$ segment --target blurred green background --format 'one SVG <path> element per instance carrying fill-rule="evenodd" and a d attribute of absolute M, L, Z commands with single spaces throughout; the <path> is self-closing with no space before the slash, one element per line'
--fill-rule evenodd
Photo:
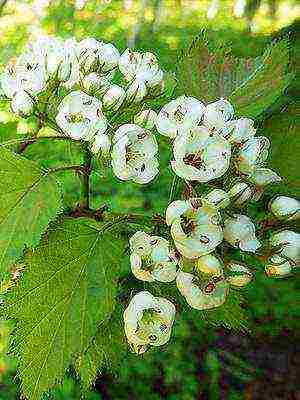
<path fill-rule="evenodd" d="M 125 354 L 121 370 L 113 373 L 107 369 L 98 379 L 88 399 L 143 399 L 147 400 L 240 399 L 274 400 L 281 399 L 295 400 L 300 398 L 296 380 L 300 372 L 300 352 L 296 352 L 299 335 L 295 295 L 300 282 L 293 278 L 278 280 L 267 279 L 261 271 L 246 293 L 244 307 L 253 322 L 248 333 L 239 334 L 221 329 L 207 328 L 196 316 L 181 315 L 175 325 L 174 336 L 166 349 L 151 353 L 143 358 Z M 276 38 L 288 32 L 293 36 L 297 30 L 300 7 L 296 0 L 108 0 L 33 0 L 0 0 L 0 72 L 10 58 L 15 57 L 30 37 L 35 37 L 42 33 L 48 33 L 66 37 L 74 36 L 78 39 L 90 36 L 101 40 L 113 42 L 120 50 L 131 47 L 152 51 L 158 55 L 162 67 L 166 70 L 174 70 L 179 50 L 184 49 L 203 27 L 215 34 L 220 40 L 230 43 L 236 56 L 254 58 L 261 55 L 266 45 Z M 165 141 L 161 140 L 161 174 L 155 181 L 146 187 L 120 182 L 108 171 L 104 173 L 95 172 L 92 181 L 92 205 L 97 208 L 106 202 L 113 211 L 163 212 L 167 204 L 171 177 L 171 172 L 168 165 L 169 151 Z M 296 108 L 292 99 L 293 91 L 289 91 L 289 104 L 275 108 L 260 124 L 261 131 L 274 140 L 270 163 L 284 176 L 288 174 L 288 186 L 279 188 L 284 193 L 295 192 L 299 176 L 295 160 L 296 147 L 300 145 L 296 135 Z M 15 360 L 7 356 L 9 324 L 0 323 L 0 400 L 20 399 Z M 47 166 L 79 160 L 80 156 L 76 144 L 53 143 L 47 146 L 41 142 L 29 147 L 25 155 Z M 5 108 L 0 110 L 0 141 L 26 134 L 31 125 L 16 119 Z M 57 389 L 44 399 L 80 399 L 80 386 L 75 376 L 74 371 L 70 370 L 62 388 Z M 72 207 L 78 199 L 79 183 L 76 177 L 62 172 L 57 178 L 69 188 L 63 192 L 66 207 Z M 288 142 L 283 151 L 280 146 L 282 142 Z"/>

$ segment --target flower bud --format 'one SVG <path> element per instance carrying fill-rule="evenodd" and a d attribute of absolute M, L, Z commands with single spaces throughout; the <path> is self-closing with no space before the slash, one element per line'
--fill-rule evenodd
<path fill-rule="evenodd" d="M 134 123 L 144 128 L 145 129 L 150 130 L 154 128 L 157 117 L 157 113 L 154 111 L 150 109 L 145 109 L 147 110 L 144 110 L 134 117 Z"/>
<path fill-rule="evenodd" d="M 300 260 L 300 234 L 296 232 L 289 230 L 283 230 L 278 232 L 277 232 L 272 235 L 270 240 L 271 246 L 276 249 L 276 253 L 284 258 L 288 259 L 291 263 L 298 263 Z"/>
<path fill-rule="evenodd" d="M 195 266 L 198 272 L 199 271 L 207 274 L 214 275 L 223 275 L 223 265 L 219 259 L 215 256 L 211 254 L 209 254 L 199 258 L 196 262 Z"/>
<path fill-rule="evenodd" d="M 269 260 L 267 265 L 265 267 L 265 271 L 268 277 L 284 277 L 290 274 L 292 270 L 292 268 L 290 262 L 284 258 L 278 255 L 273 255 Z"/>
<path fill-rule="evenodd" d="M 125 90 L 121 87 L 117 85 L 111 85 L 108 89 L 104 95 L 102 100 L 103 102 L 104 107 L 108 109 L 118 110 L 121 106 L 126 96 Z"/>
<path fill-rule="evenodd" d="M 295 220 L 299 218 L 300 216 L 300 202 L 296 199 L 290 197 L 284 196 L 277 196 L 276 198 L 272 200 L 269 204 L 269 208 L 274 215 L 279 219 L 290 220 Z"/>
<path fill-rule="evenodd" d="M 14 113 L 22 117 L 24 117 L 28 116 L 33 113 L 34 106 L 34 102 L 30 95 L 25 91 L 23 90 L 19 90 L 21 91 L 16 92 L 12 99 L 11 104 L 11 108 Z"/>
<path fill-rule="evenodd" d="M 250 199 L 253 193 L 253 191 L 251 187 L 248 183 L 240 181 L 233 185 L 229 192 L 228 192 L 231 202 L 238 206 L 241 206 Z"/>
<path fill-rule="evenodd" d="M 242 287 L 249 283 L 252 279 L 253 275 L 250 269 L 243 265 L 232 262 L 227 265 L 227 272 L 230 274 L 227 276 L 227 280 L 232 286 Z"/>
<path fill-rule="evenodd" d="M 230 203 L 230 200 L 228 194 L 224 190 L 218 189 L 214 189 L 205 196 L 204 197 L 209 203 L 218 209 L 226 208 Z"/>
<path fill-rule="evenodd" d="M 126 93 L 126 97 L 128 102 L 138 103 L 142 101 L 145 96 L 146 96 L 147 92 L 146 84 L 142 81 L 141 81 L 136 80 L 131 83 L 127 89 Z"/>
<path fill-rule="evenodd" d="M 120 56 L 119 52 L 115 46 L 113 44 L 109 43 L 103 43 L 99 51 L 99 58 L 100 70 L 105 73 L 115 68 L 118 64 L 118 63 Z"/>
<path fill-rule="evenodd" d="M 234 215 L 234 217 L 226 219 L 224 223 L 225 225 L 223 231 L 225 240 L 231 244 L 232 246 L 237 247 L 244 251 L 255 252 L 261 245 L 261 244 L 255 235 L 255 226 L 247 216 L 243 215 Z"/>
<path fill-rule="evenodd" d="M 102 155 L 106 158 L 109 153 L 109 151 L 111 147 L 111 142 L 109 136 L 105 134 L 101 133 L 96 135 L 93 142 L 93 143 L 91 147 L 91 150 L 93 154 L 98 154 L 101 150 Z"/>

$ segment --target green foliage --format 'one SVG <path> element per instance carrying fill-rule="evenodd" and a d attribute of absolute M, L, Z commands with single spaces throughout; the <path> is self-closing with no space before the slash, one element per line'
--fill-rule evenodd
<path fill-rule="evenodd" d="M 12 263 L 21 255 L 25 245 L 30 246 L 34 246 L 39 242 L 41 235 L 46 229 L 48 224 L 61 210 L 61 197 L 58 186 L 54 178 L 48 174 L 48 171 L 40 168 L 37 164 L 15 154 L 4 148 L 0 148 L 0 191 L 1 195 L 0 212 L 0 264 L 1 266 L 0 275 L 4 276 L 9 269 Z"/>
<path fill-rule="evenodd" d="M 257 118 L 281 96 L 292 79 L 292 74 L 287 72 L 290 60 L 288 39 L 283 39 L 271 45 L 261 58 L 238 58 L 233 55 L 230 44 L 216 39 L 214 34 L 207 35 L 204 30 L 200 35 L 195 38 L 188 49 L 182 52 L 179 58 L 177 70 L 178 87 L 181 92 L 202 99 L 206 102 L 211 102 L 220 97 L 228 97 L 235 107 L 237 116 L 243 115 L 252 118 Z"/>
<path fill-rule="evenodd" d="M 97 330 L 97 322 L 106 322 L 114 308 L 114 297 L 116 293 L 116 279 L 119 274 L 119 260 L 122 256 L 124 246 L 122 240 L 118 239 L 112 223 L 99 224 L 92 220 L 67 218 L 63 222 L 54 224 L 44 237 L 39 246 L 26 252 L 24 259 L 26 269 L 21 283 L 7 295 L 2 314 L 7 318 L 17 319 L 18 323 L 14 337 L 14 349 L 20 357 L 19 370 L 24 394 L 33 400 L 40 398 L 41 394 L 63 378 L 66 369 L 71 362 L 74 355 L 85 352 Z"/>

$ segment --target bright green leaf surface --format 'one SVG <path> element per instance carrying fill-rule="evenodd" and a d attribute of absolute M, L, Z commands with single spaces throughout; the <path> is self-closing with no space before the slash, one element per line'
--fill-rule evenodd
<path fill-rule="evenodd" d="M 41 235 L 45 230 L 49 222 L 56 217 L 57 213 L 61 210 L 61 197 L 58 185 L 53 176 L 49 176 L 46 170 L 39 168 L 37 164 L 30 161 L 20 156 L 14 154 L 5 148 L 0 148 L 0 194 L 1 198 L 0 207 L 0 276 L 5 274 L 13 262 L 21 255 L 25 245 L 34 246 L 39 242 Z"/>
<path fill-rule="evenodd" d="M 7 295 L 3 313 L 6 318 L 13 318 L 18 320 L 15 336 L 14 350 L 20 355 L 19 371 L 24 394 L 31 400 L 38 400 L 43 392 L 62 379 L 66 369 L 71 362 L 73 355 L 82 353 L 86 350 L 97 330 L 97 322 L 102 322 L 108 319 L 114 307 L 115 285 L 114 279 L 119 275 L 119 260 L 122 256 L 124 249 L 123 243 L 112 230 L 112 224 L 99 224 L 86 218 L 76 219 L 67 218 L 63 223 L 55 225 L 45 236 L 37 248 L 27 251 L 24 261 L 27 266 L 21 284 Z"/>

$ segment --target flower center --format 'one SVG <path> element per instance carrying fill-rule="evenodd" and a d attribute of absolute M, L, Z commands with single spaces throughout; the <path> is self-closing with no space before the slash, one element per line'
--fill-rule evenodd
<path fill-rule="evenodd" d="M 182 224 L 182 228 L 184 232 L 186 235 L 190 235 L 196 229 L 197 225 L 194 219 L 190 217 L 184 216 L 181 217 Z"/>
<path fill-rule="evenodd" d="M 196 153 L 192 153 L 185 155 L 185 157 L 183 159 L 184 163 L 190 165 L 191 165 L 198 169 L 202 167 L 204 163 L 202 157 L 202 151 L 200 151 Z"/>
<path fill-rule="evenodd" d="M 83 122 L 87 119 L 86 118 L 82 113 L 70 113 L 70 114 L 66 116 L 66 120 L 70 123 L 78 123 Z"/>
<path fill-rule="evenodd" d="M 186 111 L 180 104 L 175 111 L 174 114 L 174 118 L 177 123 L 181 123 L 183 122 L 185 117 Z"/>

